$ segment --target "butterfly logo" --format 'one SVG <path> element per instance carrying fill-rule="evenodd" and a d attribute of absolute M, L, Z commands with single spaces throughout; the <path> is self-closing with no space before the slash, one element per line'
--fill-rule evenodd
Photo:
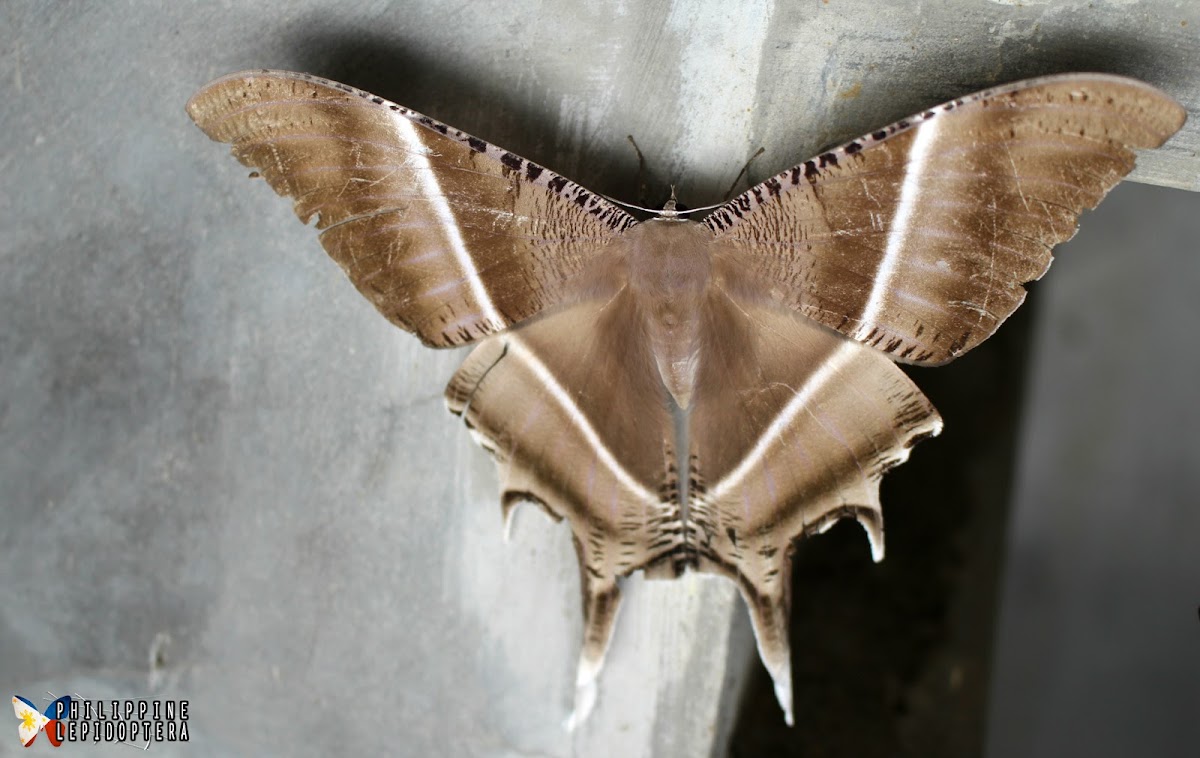
<path fill-rule="evenodd" d="M 49 741 L 56 747 L 62 743 L 62 737 L 59 730 L 59 721 L 67 717 L 71 700 L 70 696 L 63 696 L 53 701 L 45 710 L 44 714 L 38 711 L 31 701 L 15 694 L 12 698 L 15 715 L 20 722 L 18 726 L 20 740 L 25 747 L 31 746 L 39 732 L 44 730 Z"/>

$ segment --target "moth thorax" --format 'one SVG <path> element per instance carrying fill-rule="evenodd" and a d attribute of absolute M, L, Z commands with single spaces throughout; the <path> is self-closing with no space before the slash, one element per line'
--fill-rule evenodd
<path fill-rule="evenodd" d="M 676 219 L 658 219 L 640 224 L 625 234 L 626 253 L 631 285 L 634 290 L 650 295 L 672 297 L 704 292 L 711 272 L 711 259 L 710 255 L 711 233 L 699 223 Z"/>
<path fill-rule="evenodd" d="M 641 309 L 646 333 L 662 381 L 681 409 L 689 407 L 699 361 L 701 330 L 702 294 L 683 290 L 673 295 L 661 294 L 644 298 Z"/>
<path fill-rule="evenodd" d="M 695 222 L 671 219 L 646 222 L 627 232 L 627 257 L 631 291 L 635 293 L 661 380 L 681 409 L 689 406 L 697 372 L 703 304 L 711 276 L 710 231 Z"/>

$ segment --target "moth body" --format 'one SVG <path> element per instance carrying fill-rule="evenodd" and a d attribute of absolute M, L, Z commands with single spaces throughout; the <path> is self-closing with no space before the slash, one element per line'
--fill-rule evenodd
<path fill-rule="evenodd" d="M 702 224 L 668 216 L 654 219 L 633 227 L 625 235 L 626 246 L 625 253 L 629 279 L 628 283 L 643 321 L 643 328 L 662 382 L 680 408 L 685 410 L 689 407 L 699 365 L 703 309 L 711 283 L 712 263 L 709 251 L 712 235 Z"/>

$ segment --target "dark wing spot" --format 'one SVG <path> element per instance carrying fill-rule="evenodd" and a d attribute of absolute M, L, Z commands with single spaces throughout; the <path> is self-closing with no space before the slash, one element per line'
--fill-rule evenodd
<path fill-rule="evenodd" d="M 543 173 L 544 169 L 536 164 L 528 163 L 526 166 L 526 176 L 529 181 L 534 181 Z"/>
<path fill-rule="evenodd" d="M 563 177 L 559 176 L 555 176 L 549 180 L 548 185 L 549 189 L 556 193 L 561 194 L 567 183 L 567 180 Z"/>
<path fill-rule="evenodd" d="M 884 130 L 880 130 L 873 133 L 872 136 L 875 140 L 884 140 L 887 136 L 887 132 Z"/>
<path fill-rule="evenodd" d="M 521 158 L 512 153 L 506 152 L 501 158 L 501 163 L 513 170 L 520 170 L 522 166 L 523 162 Z"/>
<path fill-rule="evenodd" d="M 845 149 L 846 153 L 851 155 L 856 153 L 860 151 L 862 147 L 861 143 L 855 141 L 848 144 Z"/>
<path fill-rule="evenodd" d="M 426 127 L 439 132 L 443 134 L 447 133 L 448 129 L 445 125 L 437 122 L 428 117 L 422 117 L 418 119 L 419 123 Z"/>
<path fill-rule="evenodd" d="M 972 332 L 968 331 L 958 337 L 950 346 L 948 352 L 952 355 L 957 356 L 970 338 Z"/>

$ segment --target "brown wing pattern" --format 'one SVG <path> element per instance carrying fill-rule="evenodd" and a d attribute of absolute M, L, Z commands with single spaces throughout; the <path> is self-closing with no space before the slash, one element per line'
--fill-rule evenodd
<path fill-rule="evenodd" d="M 868 135 L 768 179 L 711 214 L 705 221 L 721 240 L 719 252 L 758 273 L 760 290 L 806 316 L 906 362 L 938 365 L 959 356 L 992 334 L 1024 299 L 1023 283 L 1040 278 L 1051 262 L 1051 247 L 1073 236 L 1080 211 L 1093 207 L 1134 166 L 1134 148 L 1157 147 L 1178 130 L 1186 117 L 1182 107 L 1158 90 L 1135 80 L 1101 74 L 1070 74 L 1020 82 L 944 104 Z"/>
<path fill-rule="evenodd" d="M 306 222 L 315 217 L 325 250 L 341 265 L 358 289 L 392 322 L 418 335 L 428 346 L 443 347 L 467 343 L 520 322 L 571 297 L 574 282 L 604 250 L 606 242 L 633 223 L 633 219 L 607 201 L 533 163 L 400 106 L 348 86 L 299 73 L 262 71 L 228 75 L 206 86 L 187 103 L 188 114 L 212 139 L 233 144 L 232 153 L 244 164 L 257 170 L 279 194 L 293 198 L 296 214 Z"/>
<path fill-rule="evenodd" d="M 595 697 L 594 681 L 600 669 L 619 603 L 617 578 L 639 569 L 654 568 L 678 558 L 683 541 L 674 447 L 674 429 L 666 397 L 649 352 L 637 335 L 640 324 L 624 287 L 607 299 L 581 303 L 484 342 L 471 354 L 447 387 L 446 398 L 451 411 L 461 416 L 478 441 L 493 454 L 499 468 L 503 503 L 507 512 L 522 501 L 540 504 L 555 518 L 569 521 L 581 567 L 585 631 L 577 682 L 575 722 L 585 717 Z"/>
<path fill-rule="evenodd" d="M 795 539 L 824 531 L 841 517 L 855 517 L 866 529 L 876 561 L 883 557 L 883 530 L 877 487 L 885 471 L 908 458 L 910 448 L 921 438 L 940 432 L 941 418 L 916 386 L 885 356 L 780 307 L 739 299 L 715 287 L 706 308 L 704 353 L 690 425 L 690 474 L 689 517 L 699 569 L 729 576 L 737 582 L 751 612 L 761 657 L 775 681 L 776 694 L 791 724 L 791 678 L 787 628 L 791 550 Z"/>
<path fill-rule="evenodd" d="M 1045 273 L 1053 246 L 1073 235 L 1079 212 L 1096 204 L 1133 166 L 1134 148 L 1158 146 L 1183 124 L 1183 110 L 1163 94 L 1134 80 L 1090 73 L 1023 81 L 948 103 L 843 146 L 763 182 L 704 219 L 712 238 L 687 221 L 641 248 L 630 216 L 565 179 L 510 153 L 368 93 L 307 75 L 265 71 L 230 75 L 208 85 L 188 103 L 188 113 L 211 138 L 232 144 L 234 156 L 260 173 L 306 223 L 314 217 L 326 250 L 384 315 L 434 347 L 481 341 L 449 383 L 446 401 L 498 463 L 505 513 L 528 501 L 570 524 L 580 562 L 585 623 L 573 724 L 588 713 L 620 601 L 617 579 L 636 570 L 670 576 L 692 567 L 733 578 L 750 608 L 760 651 L 790 723 L 789 579 L 792 542 L 852 516 L 866 528 L 876 560 L 884 553 L 878 486 L 884 471 L 905 460 L 916 441 L 941 429 L 937 412 L 891 359 L 931 365 L 952 360 L 990 335 L 1024 298 L 1023 284 Z M 662 329 L 680 301 L 630 277 L 630 270 L 676 289 L 699 260 L 705 268 L 698 341 L 655 357 L 649 328 Z M 680 430 L 660 371 L 664 359 L 688 378 L 686 435 Z M 688 487 L 679 492 L 677 449 L 688 448 Z"/>

